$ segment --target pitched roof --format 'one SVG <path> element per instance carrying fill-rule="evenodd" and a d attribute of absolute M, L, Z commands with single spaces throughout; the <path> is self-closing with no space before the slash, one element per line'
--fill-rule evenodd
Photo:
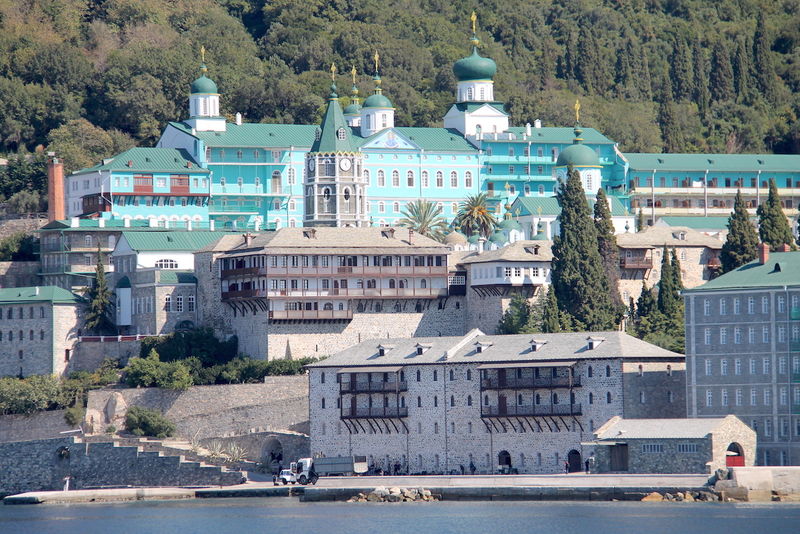
<path fill-rule="evenodd" d="M 240 125 L 233 123 L 226 123 L 226 132 L 192 132 L 192 128 L 184 123 L 170 122 L 170 125 L 205 142 L 208 147 L 251 147 L 255 148 L 286 147 L 293 147 L 308 149 L 312 146 L 315 138 L 316 125 L 244 123 Z"/>
<path fill-rule="evenodd" d="M 103 171 L 148 172 L 191 173 L 197 173 L 206 174 L 210 172 L 199 165 L 185 149 L 135 147 L 105 160 L 101 164 L 77 171 L 72 174 L 80 174 Z"/>
<path fill-rule="evenodd" d="M 224 232 L 196 231 L 138 232 L 126 232 L 121 235 L 132 249 L 138 252 L 145 251 L 167 251 L 171 250 L 190 251 L 199 250 L 228 233 Z"/>
<path fill-rule="evenodd" d="M 418 146 L 428 152 L 468 152 L 477 154 L 477 147 L 456 130 L 451 128 L 427 127 L 396 127 L 391 129 Z M 386 129 L 379 131 L 368 137 L 361 137 L 359 127 L 350 128 L 356 140 L 359 140 L 359 146 L 363 146 L 386 133 Z"/>
<path fill-rule="evenodd" d="M 36 287 L 17 287 L 0 289 L 0 304 L 39 302 L 68 303 L 77 303 L 83 301 L 82 297 L 68 290 L 55 286 L 38 286 Z"/>
<path fill-rule="evenodd" d="M 642 419 L 624 419 L 617 416 L 613 418 L 596 431 L 596 438 L 602 440 L 649 439 L 694 439 L 703 438 L 717 430 L 724 423 L 731 418 L 739 421 L 741 425 L 747 426 L 732 415 L 722 418 Z"/>
<path fill-rule="evenodd" d="M 764 171 L 773 172 L 788 172 L 795 173 L 800 166 L 800 155 L 748 154 L 673 154 L 651 153 L 623 153 L 624 157 L 627 159 L 631 170 L 692 171 L 728 172 L 735 173 Z"/>
<path fill-rule="evenodd" d="M 158 271 L 159 278 L 158 283 L 163 284 L 188 284 L 186 283 L 196 284 L 197 280 L 193 272 L 169 270 L 162 270 Z"/>
<path fill-rule="evenodd" d="M 719 239 L 702 233 L 688 227 L 651 226 L 640 232 L 634 233 L 624 233 L 616 236 L 618 246 L 622 248 L 637 248 L 662 247 L 666 245 L 670 247 L 704 247 L 716 250 L 721 249 L 723 244 Z M 682 234 L 685 239 L 680 239 Z"/>
<path fill-rule="evenodd" d="M 727 230 L 727 226 L 729 218 L 726 216 L 663 216 L 659 218 L 658 222 L 668 226 L 677 227 L 687 227 L 696 230 L 715 230 L 720 231 Z"/>
<path fill-rule="evenodd" d="M 540 215 L 539 209 L 541 208 L 541 215 L 557 216 L 561 213 L 561 208 L 555 196 L 551 197 L 535 197 L 519 196 L 514 202 L 511 209 L 511 213 L 516 213 L 519 208 L 520 215 L 532 215 L 536 216 Z M 623 216 L 630 215 L 624 206 L 618 198 L 609 196 L 611 211 L 611 216 Z M 587 195 L 587 200 L 592 210 L 597 197 L 591 195 Z"/>
<path fill-rule="evenodd" d="M 541 361 L 546 362 L 563 362 L 587 359 L 621 358 L 635 360 L 642 358 L 663 358 L 680 361 L 684 359 L 683 355 L 666 350 L 618 331 L 588 333 L 584 332 L 575 333 L 502 335 L 485 335 L 479 330 L 474 330 L 463 337 L 431 337 L 380 339 L 367 340 L 342 351 L 324 360 L 309 365 L 309 367 L 329 367 L 403 365 L 454 363 L 520 363 Z M 530 342 L 532 338 L 547 342 L 535 352 L 531 351 Z M 587 340 L 590 337 L 603 340 L 593 349 L 589 350 Z M 416 344 L 431 346 L 421 355 L 416 354 Z M 384 356 L 379 356 L 378 344 L 393 347 L 386 350 Z M 485 347 L 479 354 L 476 350 L 475 343 L 480 343 Z"/>
<path fill-rule="evenodd" d="M 796 286 L 800 284 L 800 252 L 783 252 L 781 253 L 771 253 L 766 263 L 762 264 L 757 260 L 751 262 L 695 288 L 682 290 L 682 293 L 691 293 L 716 290 L 745 289 Z"/>
<path fill-rule="evenodd" d="M 534 142 L 556 144 L 572 144 L 575 136 L 573 127 L 542 127 L 540 128 L 531 128 L 531 135 L 528 139 Z M 584 128 L 581 136 L 585 144 L 616 144 L 615 142 L 602 134 L 597 130 L 593 128 Z M 526 127 L 512 127 L 507 130 L 517 136 L 517 141 L 522 140 L 522 136 L 526 131 Z"/>
<path fill-rule="evenodd" d="M 269 253 L 295 252 L 299 249 L 313 248 L 315 253 L 391 254 L 396 253 L 447 254 L 449 248 L 444 244 L 416 233 L 410 239 L 410 231 L 405 228 L 375 227 L 345 228 L 282 228 L 277 230 L 268 244 Z"/>
<path fill-rule="evenodd" d="M 359 144 L 357 140 L 353 139 L 353 133 L 348 126 L 344 116 L 335 91 L 335 85 L 331 85 L 332 92 L 320 127 L 321 131 L 318 139 L 315 139 L 311 149 L 313 153 L 346 154 L 356 152 Z"/>
<path fill-rule="evenodd" d="M 486 251 L 480 254 L 474 251 L 464 256 L 458 263 L 469 264 L 491 262 L 522 262 L 541 261 L 543 262 L 552 261 L 553 257 L 551 248 L 553 242 L 540 240 L 534 241 L 517 241 L 508 245 L 495 250 Z"/>

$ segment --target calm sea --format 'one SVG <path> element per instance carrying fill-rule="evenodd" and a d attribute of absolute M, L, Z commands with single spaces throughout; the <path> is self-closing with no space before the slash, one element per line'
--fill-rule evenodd
<path fill-rule="evenodd" d="M 250 498 L 113 504 L 0 506 L 0 533 L 5 534 L 140 534 L 251 533 L 392 534 L 396 533 L 477 534 L 569 534 L 578 533 L 601 534 L 709 534 L 776 534 L 800 532 L 800 505 L 788 504 L 632 503 L 536 502 L 452 502 L 389 504 L 353 503 L 300 503 L 292 498 Z"/>

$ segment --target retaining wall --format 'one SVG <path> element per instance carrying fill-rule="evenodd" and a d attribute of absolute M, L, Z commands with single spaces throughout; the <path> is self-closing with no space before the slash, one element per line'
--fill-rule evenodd
<path fill-rule="evenodd" d="M 0 443 L 61 437 L 60 432 L 76 429 L 68 424 L 64 418 L 65 410 L 56 410 L 36 413 L 29 415 L 6 415 L 0 416 Z"/>

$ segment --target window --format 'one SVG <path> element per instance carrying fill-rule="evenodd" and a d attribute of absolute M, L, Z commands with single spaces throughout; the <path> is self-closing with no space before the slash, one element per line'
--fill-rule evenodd
<path fill-rule="evenodd" d="M 761 298 L 761 302 L 762 314 L 766 314 L 769 313 L 769 298 L 765 296 Z"/>
<path fill-rule="evenodd" d="M 178 265 L 177 261 L 170 259 L 161 259 L 156 261 L 155 266 L 156 268 L 167 269 L 178 269 Z"/>
<path fill-rule="evenodd" d="M 735 328 L 734 329 L 734 343 L 737 344 L 741 344 L 742 342 L 742 333 L 741 328 L 737 327 Z"/>
<path fill-rule="evenodd" d="M 728 406 L 728 393 L 727 389 L 722 389 L 721 392 L 721 402 L 722 406 Z"/>
<path fill-rule="evenodd" d="M 765 406 L 770 406 L 771 404 L 771 393 L 772 393 L 771 389 L 767 388 L 765 388 L 763 392 L 763 402 Z"/>
<path fill-rule="evenodd" d="M 770 331 L 768 326 L 764 326 L 762 330 L 762 342 L 765 343 L 769 343 L 770 341 Z"/>
<path fill-rule="evenodd" d="M 380 187 L 384 187 L 385 185 L 385 175 L 383 170 L 379 170 L 377 173 L 377 180 L 378 184 L 376 184 Z"/>
<path fill-rule="evenodd" d="M 743 396 L 742 389 L 738 388 L 735 391 L 735 402 L 736 406 L 741 406 L 743 401 Z"/>
<path fill-rule="evenodd" d="M 607 392 L 606 396 L 606 400 L 607 404 L 610 404 L 612 400 L 612 397 L 610 392 Z"/>
<path fill-rule="evenodd" d="M 710 407 L 713 406 L 713 392 L 710 390 L 706 390 L 706 407 Z"/>
<path fill-rule="evenodd" d="M 177 296 L 175 300 L 175 311 L 178 312 L 183 312 L 183 296 Z"/>
<path fill-rule="evenodd" d="M 723 315 L 727 315 L 727 301 L 725 298 L 721 298 L 719 302 L 719 314 L 725 316 Z"/>
<path fill-rule="evenodd" d="M 465 174 L 465 187 L 468 188 L 472 188 L 473 184 L 472 178 L 472 174 L 470 171 L 466 171 Z"/>
<path fill-rule="evenodd" d="M 736 375 L 740 375 L 742 374 L 742 370 L 741 359 L 738 358 L 734 360 L 734 374 Z"/>
<path fill-rule="evenodd" d="M 400 182 L 399 173 L 397 170 L 393 170 L 392 173 L 392 187 L 398 187 L 400 186 Z"/>
<path fill-rule="evenodd" d="M 440 188 L 443 187 L 443 174 L 441 171 L 437 171 L 436 174 L 436 187 Z"/>
<path fill-rule="evenodd" d="M 748 297 L 747 306 L 747 313 L 750 314 L 754 314 L 755 312 L 755 298 L 753 297 Z"/>
<path fill-rule="evenodd" d="M 413 187 L 415 182 L 414 177 L 414 172 L 410 170 L 407 173 L 407 186 L 409 187 Z"/>
<path fill-rule="evenodd" d="M 727 376 L 728 372 L 728 360 L 726 359 L 721 359 L 720 362 L 720 374 L 723 376 Z"/>
<path fill-rule="evenodd" d="M 734 305 L 734 315 L 735 313 L 737 315 L 741 313 L 740 299 L 738 297 L 733 299 Z"/>
<path fill-rule="evenodd" d="M 696 443 L 677 443 L 677 453 L 698 453 L 698 447 Z"/>
<path fill-rule="evenodd" d="M 704 331 L 704 341 L 705 345 L 710 345 L 711 343 L 711 329 L 709 328 L 705 328 Z"/>
<path fill-rule="evenodd" d="M 458 187 L 458 176 L 455 170 L 450 173 L 450 185 L 453 189 Z"/>
<path fill-rule="evenodd" d="M 164 310 L 168 312 L 172 311 L 171 310 L 171 297 L 172 296 L 169 295 L 165 296 L 164 305 Z"/>
<path fill-rule="evenodd" d="M 751 388 L 750 393 L 750 405 L 752 406 L 756 406 L 757 404 L 757 391 L 755 388 Z"/>
<path fill-rule="evenodd" d="M 663 444 L 659 443 L 646 443 L 642 445 L 642 453 L 663 453 Z"/>
<path fill-rule="evenodd" d="M 781 313 L 785 312 L 785 299 L 782 295 L 777 297 L 778 312 Z"/>
<path fill-rule="evenodd" d="M 703 310 L 704 316 L 709 316 L 711 313 L 711 304 L 709 299 L 704 299 L 703 306 Z"/>
<path fill-rule="evenodd" d="M 770 374 L 770 367 L 771 359 L 767 357 L 768 358 L 763 358 L 762 362 L 763 366 L 763 374 L 768 375 Z"/>

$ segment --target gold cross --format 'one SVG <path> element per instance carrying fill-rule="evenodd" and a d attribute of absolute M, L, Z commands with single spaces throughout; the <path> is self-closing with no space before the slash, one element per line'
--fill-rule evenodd
<path fill-rule="evenodd" d="M 504 188 L 507 190 L 505 191 L 509 191 L 511 187 L 509 183 L 507 181 L 504 186 Z"/>
<path fill-rule="evenodd" d="M 476 32 L 476 25 L 477 17 L 475 11 L 473 11 L 470 17 L 470 18 L 472 25 L 472 31 L 474 35 Z"/>
<path fill-rule="evenodd" d="M 336 82 L 335 81 L 336 68 L 335 63 L 332 63 L 330 68 L 331 76 L 332 81 Z"/>
<path fill-rule="evenodd" d="M 540 206 L 537 207 L 537 212 L 540 218 L 541 218 L 542 211 L 542 207 Z"/>
<path fill-rule="evenodd" d="M 357 84 L 356 83 L 356 76 L 357 72 L 355 67 L 353 64 L 351 71 L 353 85 Z"/>
<path fill-rule="evenodd" d="M 202 45 L 200 49 L 201 57 L 201 62 L 204 63 L 205 63 L 205 47 L 203 46 Z"/>
<path fill-rule="evenodd" d="M 579 122 L 581 105 L 578 99 L 576 99 L 576 102 L 574 107 L 576 115 L 576 123 L 578 123 Z"/>
<path fill-rule="evenodd" d="M 380 57 L 378 51 L 376 50 L 374 55 L 373 57 L 375 65 L 375 72 L 378 73 L 379 67 L 379 63 Z"/>

